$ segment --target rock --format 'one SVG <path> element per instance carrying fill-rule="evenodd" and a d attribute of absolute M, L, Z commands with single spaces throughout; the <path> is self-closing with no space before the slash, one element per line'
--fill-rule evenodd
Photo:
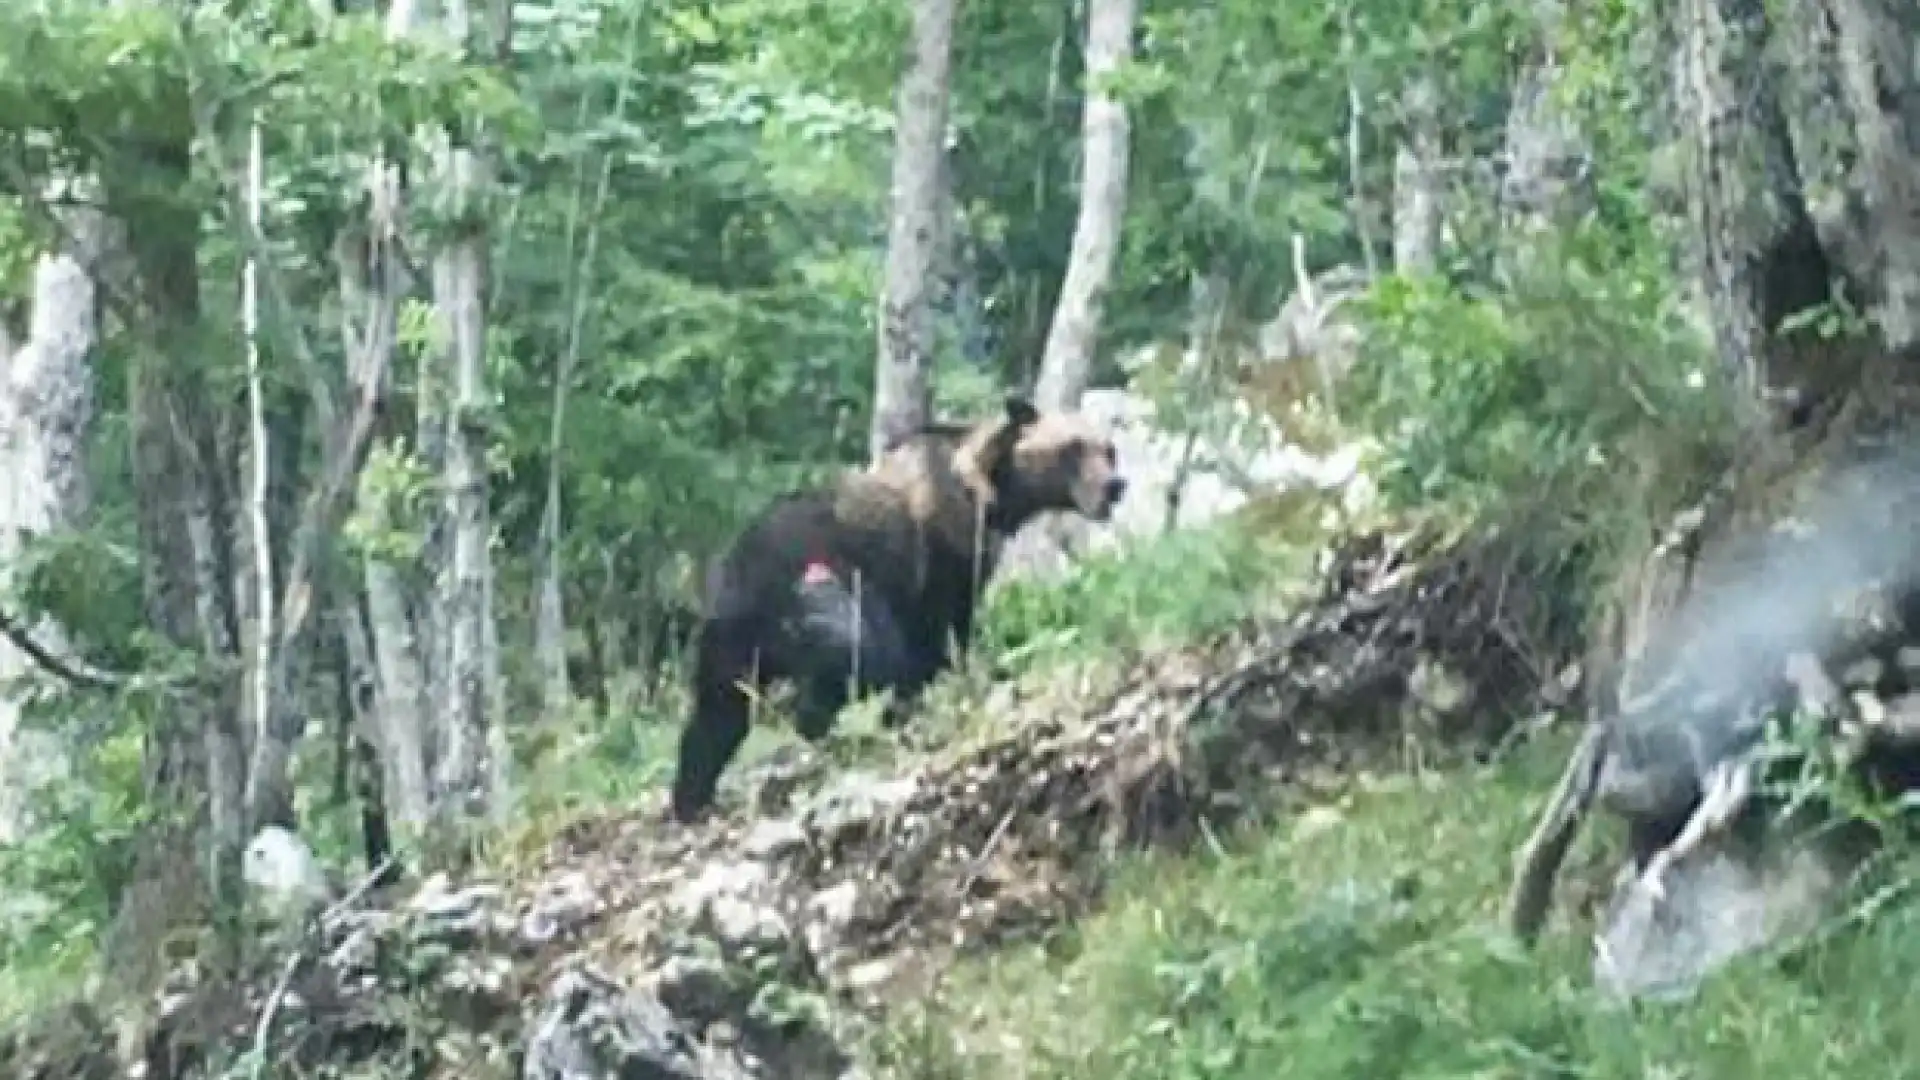
<path fill-rule="evenodd" d="M 799 823 L 783 818 L 762 821 L 755 825 L 741 844 L 742 851 L 750 857 L 764 861 L 776 861 L 787 855 L 804 848 L 807 843 L 807 833 Z"/>
<path fill-rule="evenodd" d="M 412 931 L 417 940 L 428 940 L 456 947 L 468 946 L 486 936 L 492 931 L 503 893 L 497 886 L 473 885 L 454 891 L 445 873 L 437 873 L 426 881 L 404 907 L 411 916 Z"/>
<path fill-rule="evenodd" d="M 277 921 L 294 922 L 318 911 L 330 902 L 334 891 L 321 865 L 306 842 L 291 830 L 275 825 L 261 828 L 245 850 L 243 857 L 243 877 L 262 909 Z"/>
<path fill-rule="evenodd" d="M 600 913 L 601 907 L 597 892 L 585 874 L 576 871 L 563 874 L 544 883 L 520 922 L 519 935 L 522 943 L 531 946 L 542 945 L 582 927 Z"/>
<path fill-rule="evenodd" d="M 835 929 L 843 929 L 854 921 L 857 914 L 859 898 L 859 887 L 850 880 L 817 892 L 807 904 L 808 911 Z"/>
<path fill-rule="evenodd" d="M 527 1036 L 523 1080 L 731 1080 L 752 1075 L 736 1057 L 709 1053 L 694 1035 L 653 995 L 628 991 L 613 980 L 588 968 L 565 971 L 549 990 L 546 1003 Z"/>
<path fill-rule="evenodd" d="M 843 981 L 849 989 L 858 992 L 871 992 L 884 985 L 894 974 L 896 967 L 893 961 L 885 958 L 881 958 L 864 962 L 853 967 L 845 973 Z"/>
<path fill-rule="evenodd" d="M 1293 835 L 1296 840 L 1303 839 L 1326 832 L 1344 823 L 1344 815 L 1335 807 L 1324 805 L 1317 805 L 1307 809 L 1300 814 L 1293 827 Z"/>
<path fill-rule="evenodd" d="M 1408 690 L 1419 702 L 1443 717 L 1456 715 L 1471 702 L 1473 691 L 1471 686 L 1448 670 L 1445 665 L 1429 657 L 1422 656 L 1416 663 L 1408 682 Z"/>
<path fill-rule="evenodd" d="M 812 955 L 825 958 L 834 952 L 847 930 L 853 925 L 859 914 L 860 889 L 855 882 L 848 880 L 818 892 L 807 902 L 806 909 L 809 919 L 804 931 L 807 946 Z"/>
<path fill-rule="evenodd" d="M 1849 689 L 1858 690 L 1874 690 L 1881 684 L 1886 672 L 1886 664 L 1876 657 L 1868 656 L 1860 659 L 1845 668 L 1842 672 L 1840 682 Z"/>
<path fill-rule="evenodd" d="M 733 861 L 710 863 L 696 876 L 686 881 L 674 891 L 668 902 L 670 908 L 686 921 L 696 922 L 703 918 L 707 910 L 716 899 L 723 897 L 739 898 L 756 896 L 768 887 L 770 876 L 765 866 L 755 862 Z"/>
<path fill-rule="evenodd" d="M 783 950 L 791 938 L 791 932 L 784 918 L 771 907 L 729 895 L 714 897 L 705 910 L 701 926 L 728 949 L 771 953 Z"/>
<path fill-rule="evenodd" d="M 1655 899 L 1629 867 L 1623 870 L 1601 931 L 1595 938 L 1594 979 L 1603 991 L 1618 998 L 1681 999 L 1692 996 L 1705 976 L 1737 957 L 1784 942 L 1815 927 L 1845 879 L 1826 857 L 1810 844 L 1797 844 L 1771 858 L 1716 844 L 1671 867 L 1664 878 L 1665 899 Z"/>
<path fill-rule="evenodd" d="M 1909 645 L 1898 648 L 1895 660 L 1897 666 L 1910 677 L 1920 672 L 1920 646 Z"/>
<path fill-rule="evenodd" d="M 1209 424 L 1205 437 L 1191 440 L 1187 433 L 1159 427 L 1154 402 L 1129 389 L 1093 388 L 1083 394 L 1079 409 L 1107 429 L 1129 482 L 1129 494 L 1105 526 L 1072 524 L 1073 543 L 1064 548 L 1050 522 L 1038 522 L 1010 539 L 1001 556 L 1001 575 L 1045 578 L 1066 572 L 1076 552 L 1112 549 L 1132 539 L 1205 524 L 1242 508 L 1255 494 L 1307 487 L 1340 494 L 1350 513 L 1371 501 L 1370 482 L 1359 468 L 1361 446 L 1344 447 L 1322 459 L 1291 443 L 1275 419 L 1241 399 L 1233 398 Z M 1168 507 L 1173 506 L 1177 515 L 1169 522 Z M 1168 497 L 1177 488 L 1177 501 Z"/>
<path fill-rule="evenodd" d="M 738 1011 L 743 1006 L 724 964 L 718 957 L 683 951 L 669 957 L 654 973 L 654 989 L 660 1000 L 676 1015 L 708 1023 Z"/>
<path fill-rule="evenodd" d="M 918 785 L 913 777 L 885 778 L 865 773 L 849 773 L 840 777 L 834 785 L 814 798 L 803 813 L 803 820 L 808 828 L 817 833 L 831 836 L 857 827 L 864 828 L 910 804 Z"/>

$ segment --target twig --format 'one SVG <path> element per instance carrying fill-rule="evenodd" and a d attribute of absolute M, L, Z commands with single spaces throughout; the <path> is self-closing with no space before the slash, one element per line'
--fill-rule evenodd
<path fill-rule="evenodd" d="M 289 991 L 292 979 L 304 955 L 303 950 L 297 949 L 286 960 L 274 989 L 267 1001 L 256 1027 L 253 1049 L 253 1057 L 251 1075 L 256 1080 L 264 1074 L 267 1045 L 273 1022 Z"/>
<path fill-rule="evenodd" d="M 262 1075 L 265 1068 L 267 1045 L 275 1018 L 289 992 L 292 980 L 305 953 L 304 948 L 297 947 L 286 960 L 272 992 L 266 1002 L 256 1026 L 253 1048 L 252 1075 L 256 1080 Z M 388 856 L 378 864 L 353 888 L 321 912 L 315 922 L 322 925 L 346 909 L 367 893 L 382 877 L 393 863 L 393 856 Z"/>
<path fill-rule="evenodd" d="M 1017 811 L 1017 806 L 1008 810 L 1001 818 L 979 853 L 974 859 L 967 875 L 958 891 L 958 896 L 964 900 L 978 880 L 983 872 L 986 863 L 991 857 L 1010 825 Z"/>

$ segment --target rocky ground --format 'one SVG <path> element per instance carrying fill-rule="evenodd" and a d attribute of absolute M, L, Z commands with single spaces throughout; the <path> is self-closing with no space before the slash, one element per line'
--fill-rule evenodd
<path fill-rule="evenodd" d="M 79 1008 L 0 1049 L 20 1077 L 140 1076 L 153 1080 L 214 1076 L 252 1054 L 265 1075 L 325 1076 L 830 1078 L 861 1075 L 860 1039 L 893 1003 L 926 990 L 956 955 L 1054 931 L 1099 899 L 1107 868 L 1121 849 L 1187 844 L 1204 830 L 1336 787 L 1348 772 L 1403 749 L 1405 741 L 1485 751 L 1541 703 L 1566 697 L 1566 632 L 1499 539 L 1457 544 L 1420 532 L 1367 534 L 1325 554 L 1318 597 L 1288 617 L 1248 621 L 1210 640 L 998 686 L 979 707 L 992 713 L 989 733 L 921 756 L 892 774 L 834 767 L 803 751 L 746 776 L 752 808 L 692 829 L 666 825 L 657 808 L 587 817 L 562 828 L 536 860 L 497 880 L 433 878 L 382 904 L 350 897 L 326 911 L 315 931 L 243 986 L 207 986 L 184 964 L 148 1019 L 108 1021 Z"/>

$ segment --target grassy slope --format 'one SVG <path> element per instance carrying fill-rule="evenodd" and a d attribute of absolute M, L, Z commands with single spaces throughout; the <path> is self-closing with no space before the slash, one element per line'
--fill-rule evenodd
<path fill-rule="evenodd" d="M 1920 912 L 1898 905 L 1881 910 L 1864 929 L 1782 960 L 1751 960 L 1726 971 L 1691 1007 L 1611 1007 L 1590 990 L 1588 926 L 1558 918 L 1535 954 L 1519 953 L 1494 927 L 1512 856 L 1565 759 L 1570 735 L 1541 740 L 1485 772 L 1359 779 L 1343 802 L 1220 842 L 1205 856 L 1143 856 L 1124 868 L 1106 907 L 1060 942 L 970 961 L 947 980 L 940 999 L 906 1011 L 875 1047 L 876 1064 L 890 1076 L 963 1080 L 1084 1077 L 1111 1080 L 1505 1077 L 1920 1077 L 1920 1038 L 1906 994 L 1920 974 Z M 1211 617 L 1244 606 L 1262 575 L 1257 564 L 1197 554 L 1208 541 L 1191 538 L 1175 552 L 1141 557 L 1217 568 L 1171 576 L 1181 587 L 1152 603 L 1116 603 L 1111 587 L 1173 591 L 1149 566 L 1098 568 L 1077 597 L 1082 634 L 1099 638 L 1150 611 L 1164 630 L 1197 629 Z M 1605 820 L 1588 831 L 1572 862 L 1590 861 L 1618 844 Z M 1025 621 L 1016 610 L 995 609 L 1000 625 Z"/>
<path fill-rule="evenodd" d="M 1113 1080 L 1503 1077 L 1672 1078 L 1920 1076 L 1906 989 L 1920 978 L 1920 934 L 1908 909 L 1884 910 L 1868 929 L 1785 963 L 1750 962 L 1725 974 L 1691 1008 L 1611 1008 L 1589 991 L 1587 926 L 1555 922 L 1535 955 L 1518 954 L 1493 928 L 1513 852 L 1557 773 L 1568 745 L 1566 735 L 1545 739 L 1480 777 L 1456 773 L 1362 779 L 1343 803 L 1230 839 L 1203 857 L 1142 857 L 1123 868 L 1106 908 L 1045 952 L 1028 948 L 970 962 L 947 980 L 941 1000 L 906 1009 L 875 1049 L 882 1073 L 919 1079 L 1109 1078 Z M 1002 670 L 1044 666 L 1058 657 L 1193 634 L 1269 600 L 1300 563 L 1283 548 L 1255 547 L 1202 531 L 1177 536 L 1118 558 L 1092 559 L 1062 585 L 1015 584 L 995 597 L 981 646 Z M 611 771 L 603 791 L 571 769 L 566 786 L 583 802 L 625 798 L 664 781 L 672 726 L 645 725 L 645 737 L 618 757 L 645 764 Z M 774 727 L 756 731 L 748 756 L 759 756 L 792 736 Z M 1581 845 L 1615 845 L 1603 821 Z"/>
<path fill-rule="evenodd" d="M 957 1077 L 1245 1078 L 1552 1077 L 1888 1077 L 1920 1075 L 1908 989 L 1920 975 L 1920 946 L 1909 910 L 1884 915 L 1862 934 L 1823 946 L 1792 964 L 1745 963 L 1727 973 L 1691 1008 L 1612 1009 L 1588 991 L 1584 929 L 1556 923 L 1536 956 L 1517 955 L 1492 927 L 1511 851 L 1558 766 L 1565 742 L 1547 740 L 1478 782 L 1459 776 L 1374 785 L 1341 805 L 1195 859 L 1147 858 L 1128 868 L 1109 906 L 1046 956 L 1036 949 L 975 963 L 950 981 L 947 997 L 894 1035 L 884 1050 L 902 1075 Z"/>

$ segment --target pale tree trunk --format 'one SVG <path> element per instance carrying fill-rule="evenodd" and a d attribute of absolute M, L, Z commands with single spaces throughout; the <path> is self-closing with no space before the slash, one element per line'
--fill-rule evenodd
<path fill-rule="evenodd" d="M 1437 126 L 1436 91 L 1430 79 L 1419 78 L 1405 90 L 1405 111 L 1408 134 L 1395 153 L 1393 177 L 1393 258 L 1395 271 L 1404 274 L 1429 274 L 1437 266 L 1442 224 L 1443 182 Z"/>
<path fill-rule="evenodd" d="M 402 846 L 420 842 L 432 821 L 433 794 L 428 764 L 435 752 L 430 671 L 432 592 L 417 588 L 408 571 L 377 551 L 366 555 L 361 569 L 366 601 L 365 642 L 348 641 L 374 676 L 369 740 L 378 758 L 384 799 L 394 833 Z M 365 218 L 336 238 L 334 256 L 340 280 L 341 332 L 350 384 L 365 408 L 376 415 L 384 411 L 390 392 L 400 306 L 410 287 L 400 232 L 405 195 L 402 164 L 381 156 L 370 165 L 364 179 Z M 383 535 L 403 526 L 391 516 L 388 498 L 367 488 L 363 480 L 357 491 L 359 511 L 369 532 Z M 408 0 L 397 0 L 387 9 L 386 36 L 401 39 L 416 32 L 414 5 Z M 357 612 L 342 616 L 344 626 L 359 628 Z M 422 385 L 422 402 L 429 399 L 431 385 Z M 438 515 L 429 508 L 429 533 Z M 391 447 L 391 430 L 380 433 Z"/>
<path fill-rule="evenodd" d="M 1139 0 L 1088 0 L 1080 200 L 1068 265 L 1043 354 L 1035 392 L 1035 403 L 1046 410 L 1076 407 L 1090 380 L 1104 302 L 1117 258 L 1126 208 L 1130 152 L 1130 123 L 1126 105 L 1115 96 L 1109 81 L 1130 61 Z"/>
<path fill-rule="evenodd" d="M 896 130 L 889 200 L 889 231 L 878 328 L 874 410 L 870 436 L 870 457 L 878 458 L 884 446 L 912 432 L 927 420 L 930 409 L 930 372 L 934 351 L 933 276 L 940 243 L 944 144 L 949 106 L 952 43 L 958 0 L 913 0 L 911 36 L 896 98 Z"/>
<path fill-rule="evenodd" d="M 258 256 L 250 253 L 243 265 L 242 312 L 248 394 L 249 440 L 247 451 L 252 473 L 249 497 L 249 547 L 253 556 L 254 601 L 251 605 L 249 695 L 254 727 L 254 752 L 249 771 L 249 823 L 253 828 L 268 823 L 294 827 L 289 770 L 294 733 L 283 738 L 275 726 L 276 710 L 286 710 L 292 703 L 277 703 L 275 682 L 275 579 L 272 566 L 273 538 L 269 517 L 271 453 L 259 353 Z M 261 129 L 257 116 L 249 126 L 245 192 L 247 228 L 255 235 L 262 234 L 261 203 L 264 166 Z M 274 806 L 265 808 L 262 782 L 266 780 Z M 270 782 L 275 774 L 283 779 L 277 786 Z"/>
<path fill-rule="evenodd" d="M 1768 30 L 1763 0 L 1688 0 L 1678 5 L 1674 63 L 1675 112 L 1687 145 L 1685 187 L 1700 276 L 1719 357 L 1728 375 L 1756 401 L 1775 386 L 1775 372 L 1769 371 L 1766 342 L 1785 317 L 1828 298 L 1829 267 L 1803 197 L 1796 158 L 1775 82 L 1763 63 Z"/>
<path fill-rule="evenodd" d="M 88 511 L 90 496 L 85 467 L 85 446 L 94 413 L 93 351 L 97 341 L 98 311 L 95 269 L 105 256 L 107 221 L 97 210 L 76 208 L 61 214 L 66 235 L 63 249 L 42 255 L 36 268 L 28 337 L 17 353 L 8 353 L 0 340 L 0 361 L 7 377 L 0 387 L 0 513 L 0 592 L 13 589 L 11 578 L 25 537 L 74 527 Z M 10 642 L 0 638 L 0 843 L 15 843 L 33 828 L 24 804 L 36 784 L 64 773 L 68 750 L 60 741 L 20 729 L 21 703 L 13 694 L 13 683 L 35 669 L 32 659 Z M 37 643 L 58 656 L 68 652 L 61 626 L 43 618 L 27 628 Z M 74 193 L 55 192 L 60 200 Z"/>
<path fill-rule="evenodd" d="M 375 675 L 370 741 L 378 753 L 386 801 L 396 830 L 407 842 L 420 839 L 429 824 L 432 804 L 427 764 L 431 751 L 428 688 L 422 666 L 421 644 L 406 575 L 379 553 L 367 555 L 363 568 L 368 623 L 366 656 Z M 361 400 L 377 411 L 388 397 L 399 307 L 408 285 L 399 247 L 400 168 L 384 159 L 370 167 L 366 180 L 367 215 L 363 227 L 341 235 L 334 252 L 341 282 L 342 333 L 351 383 Z M 383 534 L 397 527 L 384 497 L 368 497 L 363 485 L 361 505 L 369 530 Z"/>
<path fill-rule="evenodd" d="M 447 813 L 474 816 L 488 804 L 487 784 L 489 747 L 485 649 L 489 563 L 485 410 L 488 406 L 485 372 L 485 232 L 477 219 L 463 224 L 461 234 L 435 258 L 432 285 L 438 324 L 436 350 L 445 350 L 440 360 L 450 388 L 445 479 L 445 513 L 449 525 L 450 559 L 441 583 L 447 620 L 443 699 L 437 712 L 444 722 L 434 785 Z M 484 185 L 479 157 L 469 146 L 447 147 L 441 177 L 455 216 L 473 213 L 471 202 Z"/>
<path fill-rule="evenodd" d="M 1563 10 L 1561 0 L 1548 0 L 1534 5 L 1541 21 L 1530 57 L 1523 63 L 1508 114 L 1505 138 L 1506 172 L 1502 179 L 1499 200 L 1504 228 L 1521 233 L 1571 224 L 1593 206 L 1589 149 L 1574 117 L 1554 97 L 1565 70 L 1557 53 Z"/>
<path fill-rule="evenodd" d="M 498 696 L 488 676 L 498 668 L 487 652 L 494 640 L 489 582 L 492 573 L 486 454 L 490 401 L 485 360 L 487 237 L 484 203 L 488 179 L 483 149 L 470 140 L 443 142 L 439 176 L 444 213 L 455 234 L 433 261 L 433 288 L 438 330 L 435 352 L 448 389 L 446 423 L 445 513 L 449 528 L 450 557 L 440 585 L 446 614 L 443 693 L 437 713 L 444 723 L 434 777 L 439 813 L 449 824 L 487 817 L 505 793 L 492 790 L 504 762 L 494 761 L 499 743 L 489 726 L 505 722 L 488 707 Z M 445 10 L 449 36 L 465 47 L 473 38 L 473 16 L 464 0 L 453 0 Z M 491 60 L 499 58 L 506 48 L 506 13 L 503 8 L 483 15 Z"/>
<path fill-rule="evenodd" d="M 1346 150 L 1350 207 L 1362 253 L 1363 263 L 1370 281 L 1379 277 L 1374 229 L 1375 209 L 1365 196 L 1363 164 L 1363 134 L 1365 122 L 1364 95 L 1361 78 L 1362 70 L 1354 23 L 1354 4 L 1348 3 L 1341 8 L 1341 59 L 1346 72 L 1347 115 Z"/>

